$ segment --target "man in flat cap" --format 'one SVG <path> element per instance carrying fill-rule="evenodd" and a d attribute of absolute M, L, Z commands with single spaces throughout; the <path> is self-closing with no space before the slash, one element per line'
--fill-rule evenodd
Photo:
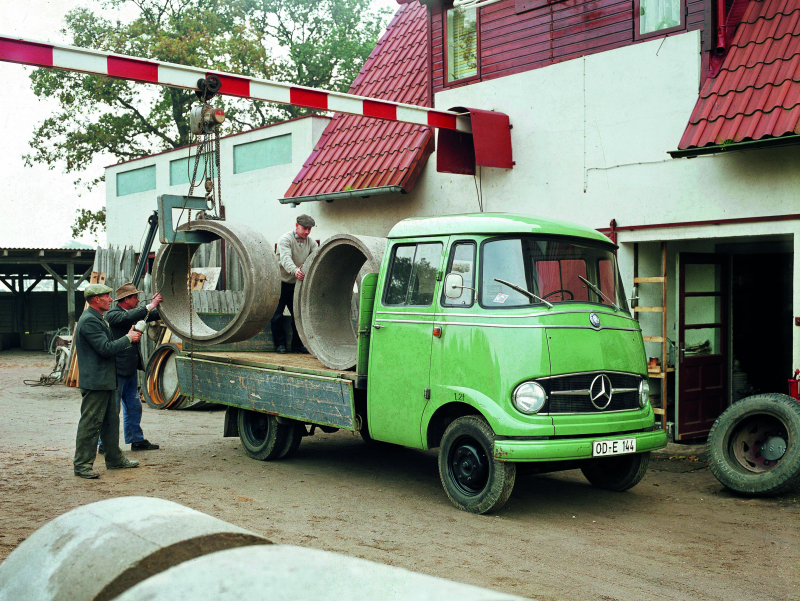
<path fill-rule="evenodd" d="M 125 444 L 131 444 L 131 451 L 151 450 L 158 449 L 159 445 L 150 443 L 144 436 L 141 426 L 142 407 L 138 392 L 138 370 L 144 370 L 138 343 L 134 343 L 131 348 L 124 351 L 116 356 L 117 392 L 117 404 L 123 411 L 123 428 Z M 105 314 L 105 319 L 110 327 L 114 341 L 120 339 L 141 319 L 147 322 L 158 320 L 160 315 L 156 309 L 162 299 L 161 294 L 155 294 L 148 305 L 139 307 L 139 292 L 133 283 L 126 283 L 116 290 L 116 306 Z"/>
<path fill-rule="evenodd" d="M 114 357 L 130 348 L 133 343 L 140 340 L 141 334 L 132 329 L 117 341 L 113 340 L 111 330 L 102 317 L 110 308 L 112 300 L 110 295 L 112 289 L 100 284 L 92 284 L 85 289 L 84 294 L 88 307 L 82 314 L 77 324 L 75 338 L 78 366 L 79 385 L 82 397 L 81 412 L 76 439 L 76 449 L 73 462 L 75 475 L 89 479 L 99 477 L 92 469 L 96 457 L 98 434 L 105 448 L 105 461 L 107 469 L 136 468 L 139 462 L 128 460 L 123 454 L 119 446 L 119 417 L 115 397 L 117 382 Z"/>
<path fill-rule="evenodd" d="M 308 353 L 299 337 L 294 320 L 293 296 L 296 282 L 304 280 L 305 275 L 301 269 L 304 262 L 318 246 L 316 242 L 309 237 L 311 230 L 315 225 L 314 219 L 304 214 L 297 217 L 294 230 L 286 233 L 279 240 L 277 246 L 278 259 L 280 264 L 281 288 L 280 300 L 276 311 L 271 321 L 271 329 L 276 352 L 283 354 L 287 353 L 286 334 L 283 328 L 283 316 L 284 310 L 287 306 L 292 317 L 292 352 Z"/>

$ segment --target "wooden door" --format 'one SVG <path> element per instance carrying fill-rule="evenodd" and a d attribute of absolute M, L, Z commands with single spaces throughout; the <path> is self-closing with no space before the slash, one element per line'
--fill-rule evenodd
<path fill-rule="evenodd" d="M 728 314 L 729 292 L 728 278 L 729 270 L 729 255 L 679 253 L 678 392 L 676 402 L 676 441 L 706 437 L 716 419 L 728 405 L 728 347 L 729 333 Z"/>

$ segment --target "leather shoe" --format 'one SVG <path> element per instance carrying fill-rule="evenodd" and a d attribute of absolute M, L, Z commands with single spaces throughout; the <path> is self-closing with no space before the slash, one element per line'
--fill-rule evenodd
<path fill-rule="evenodd" d="M 139 466 L 139 462 L 134 460 L 128 460 L 127 458 L 123 458 L 123 463 L 113 466 L 106 465 L 106 469 L 118 469 L 135 468 Z"/>
<path fill-rule="evenodd" d="M 135 442 L 131 444 L 131 451 L 155 450 L 159 448 L 159 445 L 150 443 L 147 439 L 139 442 Z"/>
<path fill-rule="evenodd" d="M 77 476 L 87 479 L 95 479 L 100 476 L 95 472 L 94 472 L 92 468 L 87 468 L 80 470 L 75 470 L 74 473 Z"/>
<path fill-rule="evenodd" d="M 287 346 L 281 345 L 276 348 L 276 352 L 279 354 L 286 354 L 287 352 L 287 348 L 285 347 Z"/>

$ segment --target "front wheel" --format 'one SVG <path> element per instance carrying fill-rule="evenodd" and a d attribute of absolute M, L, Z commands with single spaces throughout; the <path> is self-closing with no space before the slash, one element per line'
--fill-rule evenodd
<path fill-rule="evenodd" d="M 238 427 L 240 439 L 247 454 L 254 459 L 265 461 L 277 458 L 284 451 L 287 432 L 287 427 L 278 423 L 275 416 L 249 410 L 239 409 L 238 414 Z"/>
<path fill-rule="evenodd" d="M 581 469 L 582 473 L 593 486 L 601 489 L 620 492 L 630 489 L 641 481 L 646 473 L 650 458 L 650 452 L 595 459 Z"/>
<path fill-rule="evenodd" d="M 446 493 L 453 504 L 459 509 L 473 513 L 482 514 L 499 509 L 506 503 L 513 489 L 516 473 L 516 463 L 497 461 L 493 456 L 495 434 L 483 418 L 476 416 L 464 416 L 453 421 L 446 430 L 442 438 L 439 456 L 439 468 L 440 478 Z"/>
<path fill-rule="evenodd" d="M 724 486 L 739 493 L 752 496 L 774 496 L 788 491 L 800 483 L 800 402 L 789 396 L 780 394 L 763 394 L 746 398 L 736 402 L 723 412 L 713 425 L 707 443 L 710 471 Z"/>

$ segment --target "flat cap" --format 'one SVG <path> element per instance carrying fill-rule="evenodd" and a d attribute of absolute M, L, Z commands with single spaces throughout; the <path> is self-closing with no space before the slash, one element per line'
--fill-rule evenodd
<path fill-rule="evenodd" d="M 84 296 L 86 300 L 87 300 L 93 297 L 113 292 L 113 289 L 101 284 L 91 284 L 85 288 L 84 292 Z"/>
<path fill-rule="evenodd" d="M 316 225 L 314 219 L 310 216 L 306 214 L 300 214 L 296 219 L 296 223 L 304 227 L 313 227 Z"/>

